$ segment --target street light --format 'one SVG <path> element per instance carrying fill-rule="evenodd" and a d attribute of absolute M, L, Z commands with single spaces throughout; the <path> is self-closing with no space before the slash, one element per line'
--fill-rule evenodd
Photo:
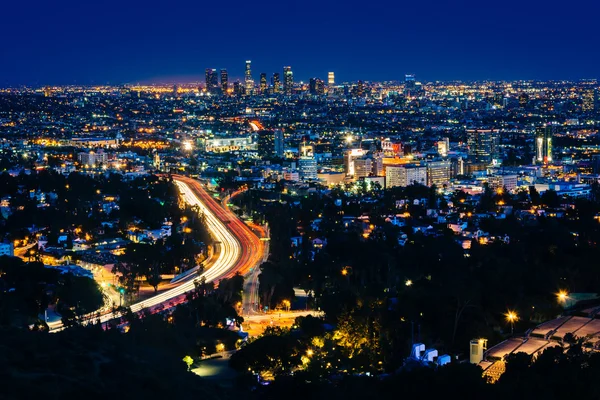
<path fill-rule="evenodd" d="M 509 310 L 505 315 L 506 319 L 506 321 L 510 323 L 511 325 L 511 335 L 515 334 L 514 333 L 514 325 L 515 321 L 518 321 L 518 316 L 516 312 L 512 311 Z"/>
<path fill-rule="evenodd" d="M 560 302 L 565 303 L 569 296 L 567 291 L 561 289 L 556 295 L 559 301 Z"/>

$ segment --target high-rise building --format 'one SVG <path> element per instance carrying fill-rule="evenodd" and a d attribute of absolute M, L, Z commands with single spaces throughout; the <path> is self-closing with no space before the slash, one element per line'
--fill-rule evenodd
<path fill-rule="evenodd" d="M 414 184 L 415 182 L 422 185 L 426 185 L 427 181 L 427 167 L 412 164 L 414 165 L 409 165 L 387 166 L 385 174 L 386 178 L 386 186 L 387 188 L 400 186 L 400 188 Z"/>
<path fill-rule="evenodd" d="M 544 124 L 546 125 L 536 128 L 535 138 L 536 162 L 545 164 L 553 162 L 552 151 L 552 141 L 555 129 L 555 126 L 551 124 Z"/>
<path fill-rule="evenodd" d="M 449 182 L 453 175 L 454 170 L 452 166 L 452 162 L 449 160 L 445 161 L 432 161 L 427 164 L 427 185 L 430 186 L 435 185 L 439 187 Z"/>
<path fill-rule="evenodd" d="M 205 72 L 205 77 L 206 89 L 208 93 L 214 94 L 218 91 L 219 87 L 218 82 L 217 70 L 215 69 L 207 68 Z"/>
<path fill-rule="evenodd" d="M 593 88 L 591 89 L 585 89 L 581 95 L 582 101 L 582 111 L 585 112 L 590 112 L 594 110 L 595 102 L 595 92 Z"/>
<path fill-rule="evenodd" d="M 267 80 L 266 73 L 261 73 L 260 75 L 260 79 L 259 83 L 260 91 L 261 94 L 266 94 L 267 90 Z"/>
<path fill-rule="evenodd" d="M 175 85 L 173 85 L 172 94 L 174 98 L 175 96 L 175 99 L 178 95 L 178 87 L 175 83 Z"/>
<path fill-rule="evenodd" d="M 498 158 L 499 152 L 499 131 L 496 129 L 466 129 L 467 136 L 468 154 L 471 161 L 490 163 L 494 158 Z"/>
<path fill-rule="evenodd" d="M 324 81 L 320 79 L 317 79 L 315 88 L 317 96 L 318 95 L 323 95 L 325 92 L 325 88 Z"/>
<path fill-rule="evenodd" d="M 278 129 L 274 130 L 263 130 L 257 132 L 258 138 L 257 144 L 258 154 L 261 158 L 274 156 L 278 157 L 282 157 L 284 152 L 284 141 L 283 132 Z"/>
<path fill-rule="evenodd" d="M 221 84 L 221 89 L 223 93 L 223 94 L 227 94 L 228 88 L 228 74 L 226 69 L 222 69 L 220 70 Z"/>
<path fill-rule="evenodd" d="M 367 154 L 367 152 L 361 148 L 348 149 L 344 154 L 344 166 L 345 172 L 347 176 L 355 176 L 355 160 Z"/>
<path fill-rule="evenodd" d="M 415 75 L 413 74 L 406 74 L 405 77 L 405 81 L 404 90 L 405 94 L 410 96 L 414 94 L 416 90 L 416 82 Z"/>
<path fill-rule="evenodd" d="M 335 85 L 335 76 L 334 72 L 328 72 L 328 85 L 331 86 Z"/>
<path fill-rule="evenodd" d="M 314 156 L 302 156 L 298 159 L 298 163 L 300 172 L 300 178 L 303 180 L 317 180 L 317 162 Z"/>
<path fill-rule="evenodd" d="M 280 93 L 281 91 L 281 85 L 280 78 L 280 74 L 276 72 L 277 73 L 273 73 L 271 80 L 271 82 L 273 89 L 273 93 Z"/>
<path fill-rule="evenodd" d="M 252 78 L 251 66 L 251 62 L 249 59 L 247 62 L 246 60 L 245 75 L 245 94 L 248 95 L 252 95 L 254 87 L 254 82 Z"/>
<path fill-rule="evenodd" d="M 383 176 L 383 159 L 381 153 L 376 153 L 354 159 L 354 178 L 357 179 L 375 176 Z"/>
<path fill-rule="evenodd" d="M 309 82 L 309 93 L 312 95 L 320 95 L 324 94 L 324 83 L 321 79 L 317 78 L 311 78 Z"/>
<path fill-rule="evenodd" d="M 240 81 L 235 81 L 233 85 L 233 92 L 235 96 L 239 96 L 243 95 L 243 87 Z"/>
<path fill-rule="evenodd" d="M 285 66 L 283 72 L 283 90 L 285 95 L 291 95 L 293 91 L 293 73 L 290 66 Z"/>

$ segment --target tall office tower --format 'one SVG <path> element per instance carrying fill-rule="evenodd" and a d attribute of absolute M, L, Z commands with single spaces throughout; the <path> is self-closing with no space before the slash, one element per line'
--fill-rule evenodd
<path fill-rule="evenodd" d="M 310 78 L 309 83 L 309 93 L 312 95 L 316 95 L 316 84 L 317 78 Z"/>
<path fill-rule="evenodd" d="M 283 132 L 278 129 L 274 130 L 264 130 L 256 132 L 258 136 L 257 145 L 258 154 L 261 158 L 274 156 L 278 157 L 282 157 L 284 152 L 284 141 Z"/>
<path fill-rule="evenodd" d="M 328 85 L 331 86 L 335 85 L 335 76 L 334 72 L 328 72 Z"/>
<path fill-rule="evenodd" d="M 550 124 L 544 124 L 546 125 L 536 128 L 535 134 L 536 138 L 535 142 L 536 158 L 536 162 L 543 163 L 550 163 L 553 161 L 552 154 L 552 140 L 555 130 L 555 126 Z"/>
<path fill-rule="evenodd" d="M 243 94 L 243 87 L 240 81 L 235 81 L 233 85 L 233 92 L 235 96 L 242 96 Z"/>
<path fill-rule="evenodd" d="M 280 78 L 280 74 L 276 72 L 277 73 L 273 73 L 271 80 L 271 83 L 273 87 L 273 92 L 276 93 L 280 93 L 281 91 L 281 85 Z"/>
<path fill-rule="evenodd" d="M 416 82 L 415 75 L 413 74 L 406 74 L 405 77 L 404 93 L 407 95 L 412 95 L 415 93 L 416 89 Z"/>
<path fill-rule="evenodd" d="M 595 96 L 595 92 L 593 88 L 591 89 L 585 89 L 581 95 L 582 101 L 582 111 L 585 112 L 590 112 L 594 110 Z"/>
<path fill-rule="evenodd" d="M 219 87 L 218 82 L 217 70 L 213 69 L 207 68 L 205 73 L 206 89 L 208 93 L 214 94 L 218 91 Z"/>
<path fill-rule="evenodd" d="M 247 95 L 251 95 L 253 91 L 254 87 L 254 82 L 252 78 L 251 67 L 251 62 L 249 59 L 247 62 L 246 60 L 245 77 L 245 94 Z"/>
<path fill-rule="evenodd" d="M 449 182 L 453 175 L 454 171 L 451 160 L 445 161 L 432 161 L 427 164 L 427 185 L 430 186 L 435 185 L 439 187 Z"/>
<path fill-rule="evenodd" d="M 317 96 L 318 95 L 324 95 L 325 91 L 325 85 L 323 80 L 317 78 L 315 88 Z"/>
<path fill-rule="evenodd" d="M 266 94 L 267 90 L 267 80 L 266 73 L 261 73 L 260 76 L 260 84 L 259 82 L 260 88 L 260 93 L 262 94 Z"/>
<path fill-rule="evenodd" d="M 173 85 L 172 93 L 173 97 L 177 97 L 178 93 L 178 87 L 177 85 Z"/>
<path fill-rule="evenodd" d="M 386 188 L 397 187 L 397 186 L 404 187 L 414 184 L 415 182 L 422 185 L 426 185 L 427 181 L 427 168 L 423 166 L 408 164 L 409 165 L 393 166 L 387 166 L 385 174 L 386 178 Z"/>
<path fill-rule="evenodd" d="M 317 180 L 317 162 L 314 156 L 309 156 L 305 155 L 298 158 L 298 163 L 300 172 L 300 176 L 302 180 Z"/>
<path fill-rule="evenodd" d="M 291 95 L 293 90 L 293 73 L 290 66 L 284 66 L 283 75 L 283 90 L 285 95 Z"/>
<path fill-rule="evenodd" d="M 521 93 L 518 98 L 520 107 L 523 108 L 527 107 L 527 106 L 529 102 L 529 96 L 525 93 Z"/>
<path fill-rule="evenodd" d="M 478 162 L 483 162 L 487 163 L 491 162 L 493 158 L 497 158 L 499 154 L 499 131 L 496 129 L 466 129 L 467 136 L 468 154 L 471 161 Z"/>
<path fill-rule="evenodd" d="M 357 86 L 356 93 L 358 97 L 362 97 L 364 94 L 364 82 L 361 80 L 360 79 L 357 83 Z"/>
<path fill-rule="evenodd" d="M 221 69 L 220 71 L 221 85 L 221 89 L 224 95 L 227 94 L 228 88 L 228 74 L 226 69 Z"/>

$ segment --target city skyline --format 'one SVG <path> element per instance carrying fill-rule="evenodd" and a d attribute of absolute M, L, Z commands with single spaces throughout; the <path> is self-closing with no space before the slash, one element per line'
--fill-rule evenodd
<path fill-rule="evenodd" d="M 524 5 L 512 0 L 500 7 L 465 0 L 459 5 L 374 2 L 360 9 L 331 3 L 306 2 L 301 5 L 262 1 L 249 11 L 237 1 L 230 5 L 224 18 L 204 18 L 198 24 L 197 15 L 221 15 L 217 5 L 198 5 L 188 2 L 158 7 L 144 7 L 137 0 L 123 4 L 109 1 L 100 9 L 90 5 L 63 0 L 52 4 L 13 3 L 6 6 L 5 15 L 11 15 L 0 28 L 0 32 L 6 39 L 0 66 L 0 86 L 126 83 L 143 82 L 200 80 L 206 68 L 227 68 L 233 77 L 243 76 L 244 59 L 252 60 L 254 72 L 281 72 L 283 66 L 293 66 L 295 81 L 307 81 L 312 77 L 326 79 L 328 71 L 335 71 L 337 82 L 362 80 L 373 81 L 400 80 L 405 73 L 414 73 L 422 80 L 572 80 L 597 78 L 600 55 L 593 51 L 595 38 L 592 12 L 581 13 L 582 9 L 592 10 L 599 7 L 590 1 L 580 0 L 560 9 L 547 2 L 534 1 Z M 257 17 L 257 10 L 272 10 L 272 18 L 263 21 Z"/>

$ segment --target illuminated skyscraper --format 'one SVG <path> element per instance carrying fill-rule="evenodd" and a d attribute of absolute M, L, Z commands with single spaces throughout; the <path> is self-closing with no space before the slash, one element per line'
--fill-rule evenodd
<path fill-rule="evenodd" d="M 290 66 L 285 66 L 284 69 L 283 76 L 284 74 L 283 90 L 285 95 L 291 95 L 293 90 L 293 73 Z"/>
<path fill-rule="evenodd" d="M 260 93 L 262 94 L 266 94 L 267 90 L 267 80 L 266 73 L 261 73 L 260 76 L 260 83 L 259 81 L 260 89 Z"/>
<path fill-rule="evenodd" d="M 235 81 L 233 85 L 233 91 L 235 96 L 239 96 L 243 95 L 243 87 L 240 81 Z"/>
<path fill-rule="evenodd" d="M 453 173 L 452 162 L 448 160 L 449 161 L 432 161 L 427 164 L 427 185 L 431 186 L 435 184 L 436 186 L 440 187 L 449 182 L 449 180 L 453 177 Z"/>
<path fill-rule="evenodd" d="M 331 86 L 335 85 L 335 77 L 334 72 L 328 72 L 328 85 Z"/>
<path fill-rule="evenodd" d="M 246 60 L 245 77 L 245 94 L 247 95 L 251 95 L 253 91 L 254 87 L 254 82 L 252 78 L 251 67 L 251 62 L 249 59 L 247 62 Z"/>
<path fill-rule="evenodd" d="M 276 72 L 277 73 L 273 73 L 271 81 L 273 88 L 273 92 L 276 93 L 280 93 L 281 91 L 281 85 L 280 78 L 280 74 Z"/>
<path fill-rule="evenodd" d="M 223 94 L 227 94 L 228 88 L 228 74 L 226 69 L 221 69 L 220 73 L 221 81 L 221 89 L 223 93 Z"/>
<path fill-rule="evenodd" d="M 318 78 L 311 78 L 309 82 L 309 93 L 312 95 L 323 95 L 324 93 L 324 81 Z"/>
<path fill-rule="evenodd" d="M 495 129 L 467 129 L 467 141 L 469 158 L 473 161 L 479 163 L 487 163 L 491 162 L 493 158 L 497 158 L 499 149 L 499 131 Z"/>
<path fill-rule="evenodd" d="M 283 132 L 278 129 L 274 130 L 264 130 L 256 132 L 258 136 L 257 145 L 258 154 L 261 158 L 268 157 L 282 157 L 284 152 L 284 139 Z"/>
<path fill-rule="evenodd" d="M 414 94 L 416 90 L 416 84 L 415 75 L 413 74 L 406 74 L 405 76 L 405 80 L 404 93 L 409 96 Z"/>
<path fill-rule="evenodd" d="M 206 89 L 208 93 L 214 94 L 218 89 L 218 80 L 217 71 L 218 70 L 214 69 L 207 68 L 205 72 L 205 77 Z"/>
<path fill-rule="evenodd" d="M 302 180 L 317 180 L 317 173 L 318 171 L 317 166 L 317 162 L 313 156 L 309 156 L 306 155 L 299 157 L 298 162 L 300 172 L 300 176 Z"/>
<path fill-rule="evenodd" d="M 546 125 L 536 128 L 535 136 L 536 136 L 535 142 L 536 160 L 539 163 L 550 163 L 553 161 L 552 152 L 552 140 L 555 130 L 555 126 L 550 124 L 544 124 Z"/>

